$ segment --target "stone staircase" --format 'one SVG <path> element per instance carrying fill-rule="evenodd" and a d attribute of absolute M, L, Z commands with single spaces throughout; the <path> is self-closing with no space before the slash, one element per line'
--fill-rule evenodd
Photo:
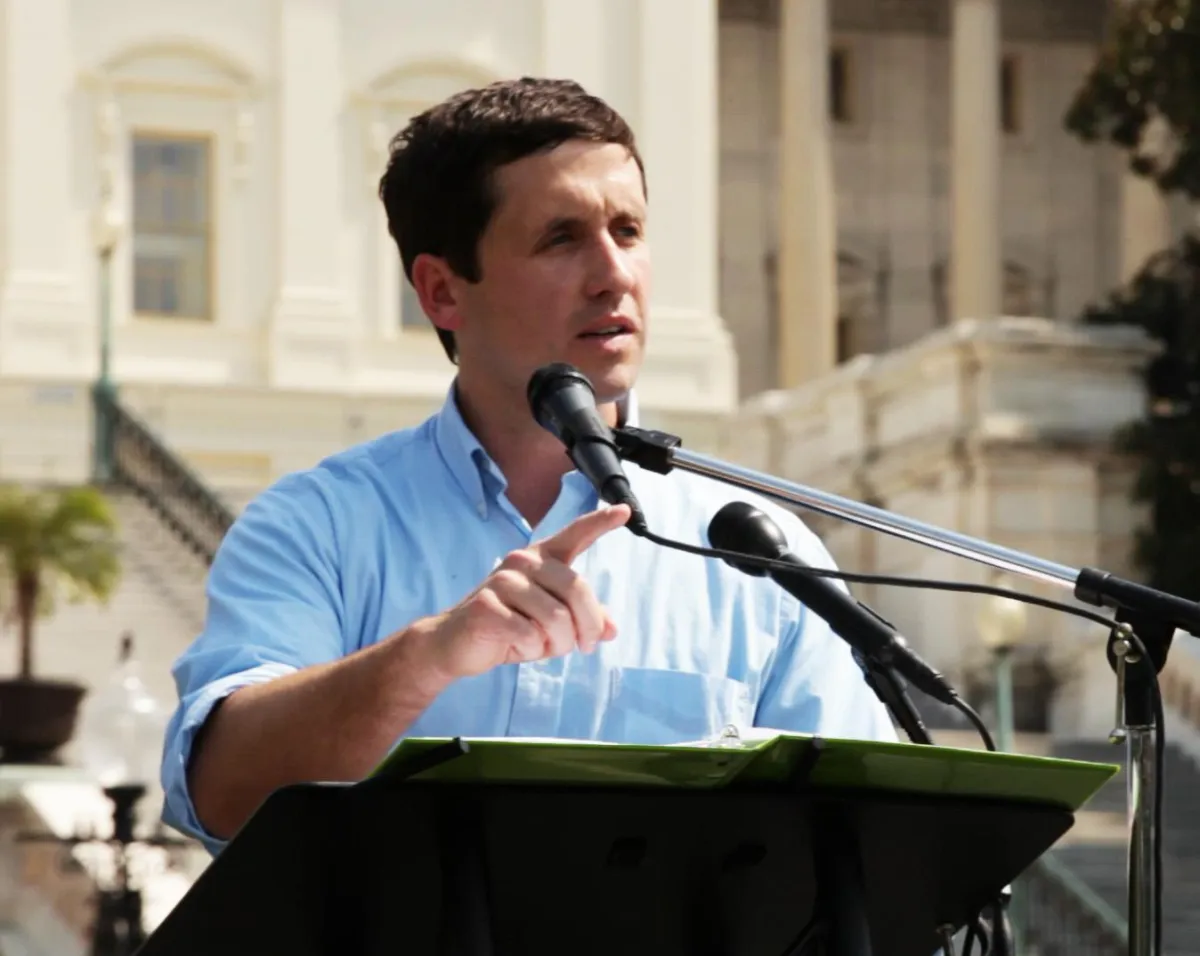
<path fill-rule="evenodd" d="M 1200 909 L 1195 905 L 1200 888 L 1200 765 L 1179 746 L 1171 743 L 1168 731 L 1164 762 L 1162 838 L 1163 870 L 1163 956 L 1184 956 L 1200 950 Z M 1052 851 L 1057 859 L 1068 866 L 1114 909 L 1123 914 L 1127 912 L 1126 881 L 1126 844 L 1122 842 L 1065 841 Z M 1054 755 L 1072 759 L 1120 763 L 1123 769 L 1090 800 L 1087 810 L 1125 815 L 1127 803 L 1123 750 L 1103 742 L 1056 745 Z"/>

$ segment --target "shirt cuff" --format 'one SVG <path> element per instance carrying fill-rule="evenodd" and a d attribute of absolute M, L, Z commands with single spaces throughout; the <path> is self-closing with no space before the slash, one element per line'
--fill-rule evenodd
<path fill-rule="evenodd" d="M 187 767 L 195 737 L 217 704 L 238 689 L 249 685 L 265 683 L 296 671 L 295 667 L 280 663 L 267 663 L 248 670 L 226 676 L 203 686 L 182 701 L 168 729 L 161 771 L 161 780 L 164 792 L 162 818 L 164 823 L 201 842 L 214 858 L 229 842 L 216 837 L 203 826 L 198 817 L 189 787 Z"/>

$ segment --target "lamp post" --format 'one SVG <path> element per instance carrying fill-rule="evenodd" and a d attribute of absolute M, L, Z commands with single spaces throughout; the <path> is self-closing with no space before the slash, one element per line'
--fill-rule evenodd
<path fill-rule="evenodd" d="M 990 652 L 993 666 L 996 709 L 996 734 L 998 751 L 1013 752 L 1015 735 L 1014 696 L 1012 661 L 1013 654 L 1023 641 L 1027 628 L 1027 607 L 1024 602 L 998 595 L 990 595 L 984 599 L 977 623 L 982 643 Z M 1007 914 L 1013 946 L 1013 954 L 1023 954 L 1023 893 L 1013 885 Z M 1008 582 L 1000 581 L 997 586 L 1004 586 Z"/>
<path fill-rule="evenodd" d="M 62 838 L 54 834 L 28 833 L 18 834 L 18 843 L 57 843 L 67 849 L 87 845 L 107 845 L 114 853 L 111 879 L 94 873 L 98 885 L 89 956 L 133 956 L 144 941 L 142 894 L 131 874 L 131 851 L 134 846 L 186 848 L 189 842 L 167 835 L 161 825 L 151 837 L 136 836 L 136 806 L 148 789 L 146 781 L 156 774 L 166 714 L 141 681 L 133 654 L 132 634 L 122 635 L 118 664 L 107 682 L 85 700 L 77 742 L 81 765 L 99 783 L 112 806 L 112 835 L 107 838 L 96 837 L 90 830 Z"/>
<path fill-rule="evenodd" d="M 122 635 L 118 664 L 107 682 L 88 697 L 83 710 L 78 743 L 81 764 L 97 781 L 112 804 L 112 836 L 109 842 L 115 855 L 112 884 L 99 888 L 90 956 L 131 956 L 145 940 L 142 918 L 142 894 L 131 878 L 130 851 L 134 845 L 183 846 L 184 842 L 160 835 L 147 839 L 136 838 L 136 807 L 147 791 L 147 781 L 155 778 L 164 728 L 164 711 L 142 682 L 134 656 L 132 634 Z"/>
<path fill-rule="evenodd" d="M 108 483 L 112 477 L 112 430 L 109 410 L 115 394 L 111 371 L 112 309 L 112 262 L 115 250 L 124 230 L 125 218 L 116 198 L 117 159 L 115 151 L 107 150 L 101 161 L 101 181 L 100 198 L 93 222 L 93 238 L 98 260 L 97 304 L 98 308 L 98 372 L 93 388 L 94 431 L 93 456 L 93 481 L 98 484 Z M 117 119 L 115 106 L 110 104 L 100 114 L 100 134 L 102 142 L 110 140 L 115 133 Z"/>
<path fill-rule="evenodd" d="M 986 598 L 977 622 L 982 642 L 991 654 L 995 686 L 997 745 L 999 750 L 1009 752 L 1014 749 L 1015 724 L 1014 715 L 1014 694 L 1012 670 L 1012 656 L 1024 639 L 1027 626 L 1027 612 L 1025 603 L 1011 598 L 994 595 Z"/>

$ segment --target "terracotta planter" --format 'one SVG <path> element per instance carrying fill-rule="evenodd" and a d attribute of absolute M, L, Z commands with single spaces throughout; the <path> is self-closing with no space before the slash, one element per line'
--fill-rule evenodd
<path fill-rule="evenodd" d="M 70 741 L 75 732 L 80 704 L 87 690 L 85 686 L 70 682 L 33 679 L 9 678 L 0 680 L 0 761 L 7 763 L 53 763 L 57 751 Z"/>

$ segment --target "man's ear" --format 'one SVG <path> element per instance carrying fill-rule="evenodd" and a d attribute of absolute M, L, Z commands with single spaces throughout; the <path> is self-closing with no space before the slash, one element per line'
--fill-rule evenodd
<path fill-rule="evenodd" d="M 412 283 L 423 310 L 435 328 L 450 332 L 458 331 L 462 324 L 461 304 L 458 291 L 462 281 L 443 258 L 424 253 L 417 256 L 412 266 Z"/>

